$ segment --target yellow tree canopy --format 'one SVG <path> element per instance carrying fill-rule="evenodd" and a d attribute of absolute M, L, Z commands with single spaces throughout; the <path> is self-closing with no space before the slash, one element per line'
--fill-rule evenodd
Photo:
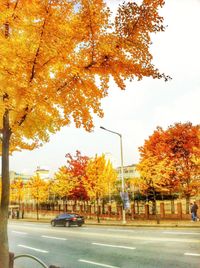
<path fill-rule="evenodd" d="M 164 74 L 160 74 L 152 63 L 152 56 L 149 50 L 151 42 L 150 33 L 165 30 L 162 24 L 163 18 L 158 15 L 159 8 L 163 6 L 165 0 L 143 0 L 141 6 L 134 3 L 123 4 L 119 9 L 114 19 L 106 5 L 106 1 L 100 0 L 65 0 L 61 1 L 47 0 L 18 0 L 12 1 L 6 0 L 0 2 L 0 95 L 1 99 L 0 106 L 0 129 L 4 130 L 3 118 L 9 118 L 9 128 L 12 135 L 10 145 L 10 151 L 23 149 L 32 149 L 40 145 L 39 140 L 44 142 L 48 141 L 50 133 L 54 133 L 62 127 L 74 120 L 77 127 L 83 126 L 86 130 L 90 130 L 93 126 L 91 111 L 99 116 L 103 115 L 100 105 L 100 100 L 107 95 L 108 83 L 111 75 L 121 90 L 125 88 L 124 80 L 135 78 L 141 79 L 145 76 L 169 79 Z"/>
<path fill-rule="evenodd" d="M 10 201 L 12 201 L 20 203 L 22 200 L 23 202 L 24 194 L 24 184 L 22 178 L 18 178 L 20 179 L 16 179 L 11 183 L 10 188 L 11 188 L 10 193 Z"/>
<path fill-rule="evenodd" d="M 29 191 L 31 197 L 39 203 L 47 200 L 47 199 L 49 195 L 48 183 L 41 179 L 39 175 L 35 175 L 37 176 L 33 176 L 27 184 L 26 186 L 28 191 Z"/>
<path fill-rule="evenodd" d="M 117 177 L 117 174 L 115 170 L 114 170 L 110 161 L 107 162 L 104 155 L 101 156 L 95 156 L 95 158 L 94 159 L 90 159 L 87 166 L 86 173 L 87 176 L 84 182 L 85 188 L 87 189 L 89 197 L 92 198 L 99 198 L 109 194 L 110 190 L 113 189 L 113 186 L 116 181 Z"/>
<path fill-rule="evenodd" d="M 56 194 L 57 195 L 61 198 L 67 197 L 70 193 L 78 184 L 78 183 L 77 179 L 70 174 L 66 168 L 67 167 L 61 167 L 57 173 L 55 175 L 51 188 L 51 192 Z"/>
<path fill-rule="evenodd" d="M 138 165 L 137 164 L 137 169 L 140 173 L 140 177 L 135 180 L 135 184 L 143 193 L 147 194 L 153 190 L 153 191 L 162 192 L 172 192 L 177 190 L 177 188 L 176 181 L 173 181 L 173 178 L 174 168 L 172 164 L 169 160 L 170 159 L 164 159 L 159 161 L 157 157 L 156 156 L 152 156 L 147 158 L 142 159 Z"/>

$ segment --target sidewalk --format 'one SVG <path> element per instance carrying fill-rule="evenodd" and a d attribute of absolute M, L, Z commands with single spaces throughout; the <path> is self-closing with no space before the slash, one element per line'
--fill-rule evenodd
<path fill-rule="evenodd" d="M 87 219 L 85 220 L 85 224 L 84 226 L 88 225 L 101 226 L 118 226 L 123 227 L 121 226 L 132 227 L 167 227 L 172 228 L 170 227 L 190 228 L 200 228 L 200 221 L 193 222 L 189 220 L 163 220 L 161 219 L 159 224 L 154 220 L 133 220 L 129 221 L 125 224 L 122 223 L 122 221 L 110 220 L 100 220 L 100 223 L 96 222 L 98 221 L 94 219 Z M 38 220 L 33 218 L 26 218 L 24 219 L 9 219 L 9 222 L 29 222 L 46 223 L 50 223 L 50 219 L 42 219 L 42 218 Z"/>

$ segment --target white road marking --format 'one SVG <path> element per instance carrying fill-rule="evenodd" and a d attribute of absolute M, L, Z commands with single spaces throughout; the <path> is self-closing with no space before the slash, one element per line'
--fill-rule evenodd
<path fill-rule="evenodd" d="M 91 264 L 98 266 L 110 268 L 120 268 L 120 267 L 108 265 L 106 264 L 94 262 L 86 260 L 80 259 L 77 261 Z"/>
<path fill-rule="evenodd" d="M 18 244 L 19 247 L 21 247 L 33 250 L 39 252 L 46 253 L 50 252 L 45 250 L 44 250 L 31 247 L 24 245 Z"/>
<path fill-rule="evenodd" d="M 129 230 L 125 229 L 127 230 L 119 229 L 109 229 L 111 228 L 104 230 L 107 231 L 120 232 L 124 232 L 129 233 L 127 232 L 132 233 L 136 233 L 136 230 Z"/>
<path fill-rule="evenodd" d="M 130 250 L 137 249 L 135 247 L 131 247 L 118 245 L 105 244 L 97 243 L 92 243 L 94 245 L 101 246 L 110 247 L 119 248 L 128 249 L 132 249 Z"/>
<path fill-rule="evenodd" d="M 12 231 L 12 233 L 21 234 L 26 235 L 28 233 L 24 232 L 16 231 Z"/>
<path fill-rule="evenodd" d="M 184 235 L 194 235 L 192 234 L 196 235 L 200 235 L 200 231 L 199 233 L 193 232 L 166 232 L 168 231 L 162 233 L 167 234 L 172 234 L 177 235 L 175 234 L 179 235 L 177 234 Z"/>
<path fill-rule="evenodd" d="M 194 253 L 184 253 L 184 255 L 189 256 L 200 256 L 200 254 Z"/>
<path fill-rule="evenodd" d="M 27 226 L 35 226 L 33 227 L 37 226 L 33 223 L 28 223 L 20 222 L 20 225 L 19 223 L 15 223 L 13 222 L 8 224 L 11 226 L 13 225 L 17 226 L 16 225 L 20 227 Z M 46 227 L 48 225 L 49 227 L 49 224 L 44 223 L 46 224 L 40 223 L 39 223 L 41 226 Z"/>
<path fill-rule="evenodd" d="M 40 237 L 51 239 L 64 240 L 68 240 L 66 238 L 62 238 L 50 236 L 43 235 Z"/>

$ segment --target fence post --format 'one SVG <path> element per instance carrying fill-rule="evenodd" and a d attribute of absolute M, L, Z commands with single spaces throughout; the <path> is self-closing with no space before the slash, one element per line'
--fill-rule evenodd
<path fill-rule="evenodd" d="M 89 217 L 90 219 L 91 217 L 91 213 L 92 213 L 91 209 L 91 205 L 87 205 L 87 214 Z"/>
<path fill-rule="evenodd" d="M 145 218 L 148 219 L 149 219 L 149 204 L 145 204 Z"/>
<path fill-rule="evenodd" d="M 9 253 L 9 268 L 14 268 L 14 253 L 10 252 Z"/>
<path fill-rule="evenodd" d="M 132 220 L 135 219 L 135 200 L 131 205 L 131 218 Z"/>
<path fill-rule="evenodd" d="M 165 210 L 164 203 L 160 203 L 160 212 L 161 218 L 165 218 Z"/>
<path fill-rule="evenodd" d="M 80 211 L 82 214 L 83 210 L 83 204 L 80 204 Z"/>
<path fill-rule="evenodd" d="M 108 216 L 110 217 L 111 216 L 112 208 L 110 204 L 108 206 Z"/>
<path fill-rule="evenodd" d="M 177 213 L 178 211 L 177 215 L 178 213 L 178 218 L 181 219 L 182 219 L 182 203 L 177 203 Z"/>
<path fill-rule="evenodd" d="M 118 218 L 121 219 L 122 219 L 122 207 L 123 206 L 119 205 L 117 207 L 117 214 L 119 215 Z"/>

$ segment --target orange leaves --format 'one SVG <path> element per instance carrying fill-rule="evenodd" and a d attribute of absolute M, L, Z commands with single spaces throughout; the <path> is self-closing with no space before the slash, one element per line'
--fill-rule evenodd
<path fill-rule="evenodd" d="M 159 127 L 148 140 L 145 141 L 144 146 L 140 147 L 141 157 L 140 163 L 138 167 L 143 178 L 152 179 L 154 183 L 157 183 L 156 179 L 159 178 L 159 185 L 165 186 L 168 190 L 182 193 L 184 195 L 193 195 L 197 192 L 194 187 L 198 185 L 200 186 L 200 170 L 199 166 L 200 160 L 200 136 L 199 138 L 200 129 L 199 125 L 194 126 L 190 123 L 175 123 L 174 125 L 169 127 L 166 131 Z"/>
<path fill-rule="evenodd" d="M 87 156 L 82 156 L 80 152 L 77 150 L 75 157 L 68 153 L 66 156 L 67 158 L 67 165 L 59 169 L 55 176 L 52 186 L 52 191 L 62 198 L 67 198 L 75 200 L 81 200 L 96 199 L 98 194 L 98 198 L 105 196 L 112 192 L 117 178 L 117 175 L 109 160 L 107 162 L 104 155 L 89 159 Z"/>
<path fill-rule="evenodd" d="M 30 1 L 21 0 L 16 2 L 11 2 L 9 6 L 1 3 L 0 8 L 1 15 L 0 22 L 0 73 L 1 95 L 7 94 L 8 98 L 0 103 L 0 114 L 2 119 L 5 109 L 9 110 L 9 119 L 12 132 L 11 143 L 12 150 L 23 148 L 29 148 L 30 140 L 34 140 L 32 144 L 37 147 L 38 141 L 47 142 L 50 133 L 54 133 L 63 126 L 69 124 L 72 119 L 77 127 L 83 127 L 89 132 L 93 127 L 93 113 L 103 117 L 101 106 L 101 99 L 107 95 L 109 80 L 112 75 L 119 88 L 124 89 L 126 85 L 125 81 L 135 78 L 141 79 L 145 76 L 156 78 L 166 78 L 151 64 L 152 56 L 149 50 L 151 42 L 149 33 L 162 30 L 162 19 L 158 14 L 158 8 L 163 5 L 163 1 L 144 1 L 140 6 L 133 3 L 123 4 L 114 18 L 104 0 L 56 1 L 40 1 L 36 0 Z M 7 26 L 8 36 L 5 31 L 5 22 Z M 2 128 L 2 122 L 0 122 L 0 128 Z"/>
<path fill-rule="evenodd" d="M 64 197 L 70 198 L 76 200 L 88 200 L 87 189 L 86 191 L 83 181 L 88 178 L 87 177 L 86 172 L 86 168 L 89 158 L 86 156 L 82 156 L 80 152 L 76 150 L 76 155 L 72 156 L 70 153 L 66 154 L 67 161 L 67 165 L 60 168 L 58 172 L 55 177 L 55 187 L 56 192 L 59 196 Z"/>

